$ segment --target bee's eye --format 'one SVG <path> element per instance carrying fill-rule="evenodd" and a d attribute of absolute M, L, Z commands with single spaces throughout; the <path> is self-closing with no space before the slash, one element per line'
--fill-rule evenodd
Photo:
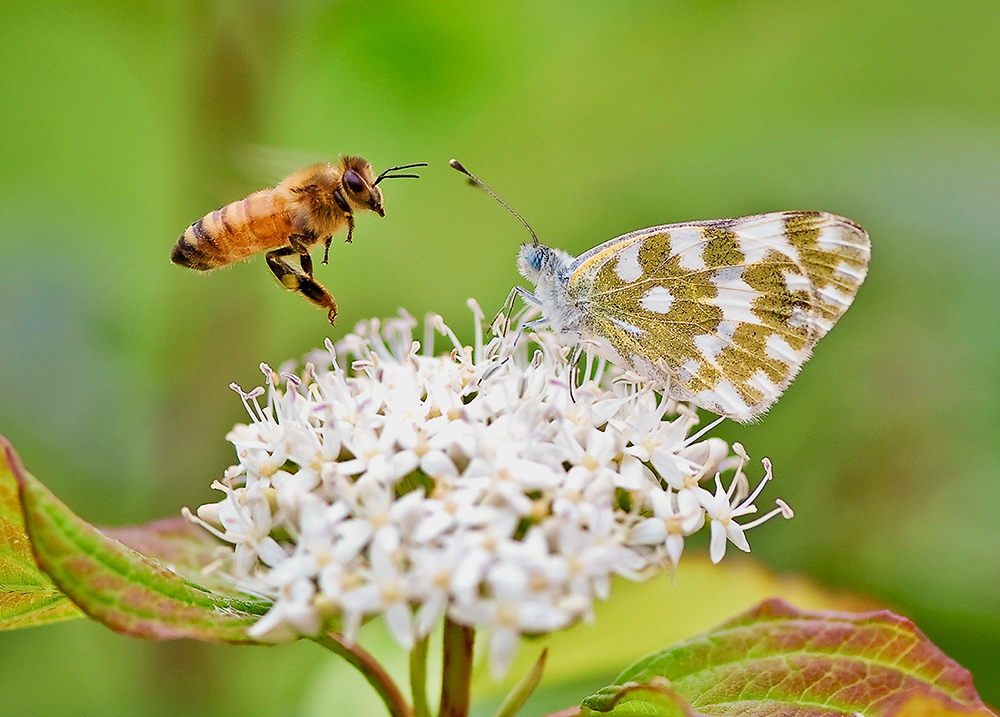
<path fill-rule="evenodd" d="M 342 178 L 343 183 L 349 191 L 355 194 L 360 194 L 364 192 L 365 188 L 365 184 L 363 179 L 356 171 L 349 169 L 343 173 Z"/>

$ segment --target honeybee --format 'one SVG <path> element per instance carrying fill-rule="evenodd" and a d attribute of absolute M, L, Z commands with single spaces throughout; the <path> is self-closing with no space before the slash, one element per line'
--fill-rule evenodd
<path fill-rule="evenodd" d="M 329 291 L 314 278 L 311 251 L 318 242 L 324 242 L 323 265 L 327 264 L 329 251 L 333 236 L 347 226 L 347 244 L 352 241 L 355 211 L 368 210 L 384 218 L 383 196 L 377 184 L 388 178 L 418 178 L 416 174 L 398 172 L 428 164 L 416 163 L 391 167 L 377 176 L 368 160 L 355 156 L 341 156 L 337 164 L 321 163 L 292 173 L 272 189 L 264 189 L 207 214 L 187 228 L 171 251 L 171 262 L 199 271 L 215 269 L 264 251 L 268 267 L 285 288 L 300 294 L 318 307 L 327 309 L 329 323 L 334 326 L 338 307 Z M 298 256 L 299 268 L 285 261 L 290 256 Z"/>

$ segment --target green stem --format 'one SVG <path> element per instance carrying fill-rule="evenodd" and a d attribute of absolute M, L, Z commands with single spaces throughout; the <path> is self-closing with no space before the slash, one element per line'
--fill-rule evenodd
<path fill-rule="evenodd" d="M 447 617 L 444 624 L 443 641 L 442 686 L 440 717 L 467 717 L 469 710 L 473 644 L 475 634 L 473 629 L 453 622 Z"/>
<path fill-rule="evenodd" d="M 531 670 L 520 680 L 506 697 L 493 717 L 513 717 L 518 714 L 539 683 L 543 674 L 547 656 L 547 648 L 544 648 Z"/>
<path fill-rule="evenodd" d="M 314 638 L 314 641 L 342 657 L 360 672 L 381 697 L 391 717 L 413 717 L 413 712 L 398 687 L 383 667 L 372 655 L 356 644 L 348 645 L 339 634 L 331 632 Z"/>
<path fill-rule="evenodd" d="M 409 668 L 410 685 L 413 703 L 413 711 L 414 717 L 430 717 L 431 713 L 426 690 L 428 638 L 426 637 L 417 642 L 410 653 Z"/>

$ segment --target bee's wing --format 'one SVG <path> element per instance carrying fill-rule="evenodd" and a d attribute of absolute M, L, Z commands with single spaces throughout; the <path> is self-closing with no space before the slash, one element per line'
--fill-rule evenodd
<path fill-rule="evenodd" d="M 586 334 L 608 342 L 629 368 L 661 385 L 670 395 L 743 422 L 757 418 L 775 401 L 808 358 L 815 344 L 849 307 L 866 274 L 871 249 L 866 231 L 848 219 L 823 212 L 779 212 L 749 217 L 674 224 L 637 231 L 596 247 L 575 260 L 569 293 L 588 298 Z"/>
<path fill-rule="evenodd" d="M 266 145 L 245 144 L 237 154 L 237 171 L 250 182 L 275 186 L 284 178 L 299 169 L 330 160 L 330 156 L 312 151 Z"/>

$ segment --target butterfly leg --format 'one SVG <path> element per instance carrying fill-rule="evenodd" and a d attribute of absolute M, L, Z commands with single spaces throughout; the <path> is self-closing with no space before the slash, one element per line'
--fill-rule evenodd
<path fill-rule="evenodd" d="M 502 317 L 503 319 L 502 328 L 504 332 L 509 327 L 511 317 L 513 310 L 515 297 L 518 295 L 518 291 L 522 287 L 514 287 L 508 294 L 500 309 L 494 318 L 493 323 L 495 327 Z"/>
<path fill-rule="evenodd" d="M 542 303 L 533 293 L 521 286 L 515 286 L 510 292 L 500 312 L 502 313 L 506 312 L 506 326 L 509 327 L 514 306 L 515 298 L 520 297 L 528 305 L 541 308 Z M 533 329 L 540 326 L 544 326 L 548 322 L 543 316 L 523 323 L 518 327 L 518 333 L 512 345 L 517 345 L 526 328 Z"/>
<path fill-rule="evenodd" d="M 515 286 L 508 296 L 508 302 L 512 302 L 514 297 L 518 296 L 527 303 L 541 308 L 542 302 L 538 297 L 529 290 L 521 286 Z"/>
<path fill-rule="evenodd" d="M 491 329 L 495 335 L 505 335 L 509 329 L 515 300 L 518 295 L 526 295 L 534 299 L 533 295 L 522 287 L 516 285 L 510 292 L 491 323 Z M 510 347 L 510 353 L 499 362 L 490 367 L 481 377 L 480 381 L 484 380 L 508 362 L 522 335 L 524 326 L 518 328 L 518 333 Z"/>
<path fill-rule="evenodd" d="M 331 325 L 335 325 L 335 320 L 338 310 L 335 300 L 326 288 L 312 277 L 312 261 L 308 254 L 300 254 L 291 246 L 284 246 L 269 252 L 264 256 L 269 268 L 274 275 L 286 289 L 298 293 L 317 306 L 328 310 L 328 319 Z M 298 269 L 286 262 L 284 258 L 298 254 L 302 268 Z"/>

